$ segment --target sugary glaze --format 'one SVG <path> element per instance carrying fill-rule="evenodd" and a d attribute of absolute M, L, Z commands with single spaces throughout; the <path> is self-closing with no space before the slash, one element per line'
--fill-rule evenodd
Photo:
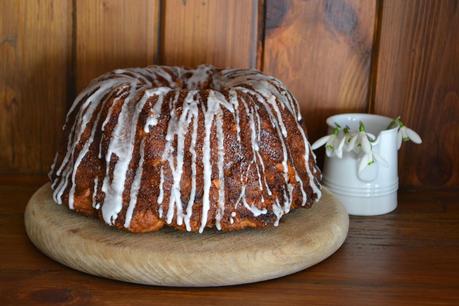
<path fill-rule="evenodd" d="M 83 214 L 97 216 L 109 225 L 135 232 L 156 231 L 166 224 L 182 230 L 202 232 L 206 227 L 215 227 L 220 230 L 236 230 L 248 227 L 263 227 L 270 224 L 278 225 L 281 217 L 293 208 L 310 205 L 320 198 L 320 172 L 316 166 L 315 158 L 307 139 L 298 105 L 295 99 L 280 81 L 255 70 L 233 69 L 219 69 L 203 64 L 195 69 L 176 67 L 156 66 L 115 70 L 96 79 L 76 98 L 68 113 L 64 127 L 64 144 L 56 155 L 50 174 L 55 201 Z"/>

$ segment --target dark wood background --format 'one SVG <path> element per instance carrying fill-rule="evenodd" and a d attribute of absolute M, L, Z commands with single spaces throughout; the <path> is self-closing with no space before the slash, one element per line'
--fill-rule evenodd
<path fill-rule="evenodd" d="M 171 65 L 193 65 L 204 63 L 232 67 L 255 67 L 284 81 L 300 101 L 312 141 L 325 132 L 325 117 L 340 112 L 369 112 L 393 116 L 401 115 L 408 125 L 420 133 L 425 143 L 421 145 L 404 144 L 400 153 L 400 175 L 402 188 L 447 189 L 459 190 L 459 0 L 169 0 L 0 0 L 0 177 L 6 180 L 22 175 L 42 178 L 47 172 L 61 134 L 61 128 L 66 111 L 75 96 L 93 77 L 112 69 L 130 66 L 143 66 L 155 63 Z"/>

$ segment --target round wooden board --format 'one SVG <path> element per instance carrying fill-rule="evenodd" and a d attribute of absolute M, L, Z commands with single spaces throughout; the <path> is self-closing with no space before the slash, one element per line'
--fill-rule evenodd
<path fill-rule="evenodd" d="M 54 203 L 49 182 L 40 188 L 30 199 L 25 212 L 25 222 L 27 234 L 36 247 L 53 259 L 67 266 L 90 274 L 123 281 L 143 284 L 167 286 L 221 286 L 248 283 L 277 278 L 305 269 L 327 258 L 341 246 L 347 235 L 349 220 L 345 209 L 328 191 L 324 190 L 322 199 L 310 209 L 298 209 L 283 217 L 279 226 L 258 230 L 246 230 L 238 232 L 225 233 L 212 230 L 200 234 L 179 232 L 172 229 L 164 229 L 156 233 L 134 234 L 116 230 L 95 219 L 82 216 Z"/>

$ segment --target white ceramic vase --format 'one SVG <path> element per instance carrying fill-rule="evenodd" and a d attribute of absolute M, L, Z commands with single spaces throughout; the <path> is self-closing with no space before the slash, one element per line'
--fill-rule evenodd
<path fill-rule="evenodd" d="M 359 173 L 358 169 L 360 156 L 353 152 L 343 152 L 342 160 L 334 156 L 330 158 L 326 156 L 323 171 L 323 184 L 342 201 L 349 214 L 365 216 L 386 214 L 394 210 L 397 206 L 398 175 L 397 168 L 397 128 L 385 130 L 393 119 L 378 115 L 353 113 L 330 116 L 326 121 L 331 133 L 336 123 L 343 127 L 348 126 L 354 131 L 358 131 L 360 120 L 365 124 L 366 131 L 376 136 L 376 141 L 372 143 L 374 150 L 387 161 L 387 165 L 377 161 L 367 167 Z"/>

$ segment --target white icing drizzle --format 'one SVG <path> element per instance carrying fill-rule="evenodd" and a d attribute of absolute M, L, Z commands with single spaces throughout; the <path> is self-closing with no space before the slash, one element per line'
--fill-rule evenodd
<path fill-rule="evenodd" d="M 174 174 L 175 168 L 172 156 L 170 155 L 173 153 L 174 149 L 172 145 L 175 135 L 177 124 L 176 114 L 174 105 L 175 105 L 179 97 L 180 92 L 176 90 L 174 99 L 170 102 L 169 107 L 171 111 L 170 115 L 170 119 L 168 125 L 166 137 L 166 145 L 165 145 L 162 157 L 162 161 L 168 161 L 169 166 Z M 164 183 L 164 164 L 162 164 L 161 169 L 161 175 L 162 177 L 159 188 L 160 190 L 159 196 L 157 202 L 160 206 L 159 208 L 161 217 L 162 217 L 163 211 Z M 170 199 L 169 208 L 167 213 L 167 217 L 166 221 L 169 225 L 172 221 L 172 217 L 174 217 L 170 215 L 173 213 L 173 206 L 171 212 L 171 206 L 175 204 L 175 202 L 173 202 L 174 196 L 171 191 Z"/>
<path fill-rule="evenodd" d="M 159 206 L 158 210 L 159 214 L 160 219 L 161 218 L 163 217 L 163 213 L 162 204 L 164 196 L 164 191 L 163 187 L 164 181 L 164 171 L 162 167 L 161 168 L 160 173 L 159 194 L 157 199 L 157 203 Z"/>
<path fill-rule="evenodd" d="M 195 198 L 196 188 L 196 152 L 195 148 L 197 139 L 198 121 L 198 115 L 199 117 L 198 109 L 195 103 L 193 109 L 192 107 L 193 123 L 192 138 L 189 150 L 192 157 L 191 164 L 191 187 L 188 204 L 186 210 L 186 215 L 184 220 L 186 227 L 187 231 L 191 231 L 191 226 L 190 221 L 192 214 L 192 210 Z"/>
<path fill-rule="evenodd" d="M 102 189 L 105 195 L 104 204 L 102 207 L 102 213 L 104 220 L 107 224 L 112 224 L 116 221 L 117 217 L 123 206 L 123 195 L 125 188 L 125 183 L 129 165 L 131 161 L 134 148 L 137 122 L 141 111 L 147 101 L 154 94 L 155 89 L 145 91 L 143 96 L 137 103 L 134 99 L 136 82 L 131 85 L 129 96 L 125 100 L 118 118 L 117 124 L 113 132 L 105 157 L 105 161 L 109 165 L 113 155 L 116 155 L 118 158 L 114 166 L 113 177 L 111 181 L 108 173 L 109 167 L 107 167 L 106 175 L 103 182 Z M 130 127 L 125 125 L 130 123 Z"/>
<path fill-rule="evenodd" d="M 93 143 L 96 130 L 100 117 L 101 112 L 99 112 L 95 121 L 89 138 L 87 142 L 84 145 L 77 157 L 74 165 L 75 169 L 78 169 L 81 162 L 88 152 L 89 150 L 90 145 Z M 74 196 L 76 185 L 76 177 L 77 171 L 73 171 L 72 174 L 71 181 L 72 183 L 71 188 L 69 194 L 69 202 L 68 204 L 70 209 L 74 209 Z M 95 104 L 97 103 L 92 103 Z"/>
<path fill-rule="evenodd" d="M 98 157 L 105 169 L 104 178 L 94 177 L 91 199 L 93 208 L 101 210 L 104 221 L 112 226 L 125 205 L 126 209 L 124 227 L 129 228 L 133 217 L 139 196 L 144 167 L 150 157 L 145 151 L 146 143 L 161 130 L 155 128 L 159 121 L 163 107 L 167 109 L 167 129 L 160 167 L 160 179 L 157 198 L 158 216 L 169 224 L 176 220 L 177 225 L 185 225 L 186 230 L 192 231 L 191 221 L 197 192 L 197 161 L 201 158 L 203 186 L 199 233 L 209 224 L 208 216 L 211 206 L 215 208 L 215 227 L 220 230 L 224 221 L 234 224 L 237 212 L 225 213 L 225 208 L 238 208 L 240 204 L 256 218 L 271 211 L 275 218 L 274 226 L 278 225 L 282 216 L 290 211 L 295 188 L 299 188 L 302 198 L 301 205 L 305 206 L 308 201 L 306 189 L 312 190 L 318 200 L 322 194 L 315 176 L 317 168 L 310 169 L 309 154 L 315 158 L 300 123 L 302 119 L 297 101 L 276 78 L 263 75 L 255 70 L 232 69 L 218 70 L 211 66 L 202 65 L 193 70 L 177 67 L 152 66 L 145 68 L 135 68 L 119 69 L 95 79 L 75 100 L 67 115 L 64 129 L 72 123 L 67 139 L 65 155 L 56 154 L 50 173 L 52 179 L 53 197 L 58 204 L 62 203 L 64 194 L 68 191 L 68 206 L 73 210 L 77 191 L 77 173 L 89 151 L 98 131 L 108 142 L 107 151 L 103 153 L 102 142 L 98 143 Z M 226 203 L 225 187 L 225 129 L 235 127 L 237 143 L 242 151 L 240 103 L 243 108 L 251 144 L 243 150 L 251 150 L 252 156 L 241 176 L 241 189 L 239 197 L 235 203 Z M 282 174 L 285 181 L 284 186 L 269 186 L 265 174 L 266 168 L 261 140 L 262 123 L 265 118 L 261 115 L 267 115 L 280 143 L 282 154 Z M 304 159 L 299 163 L 293 161 L 288 143 L 289 131 L 284 121 L 285 116 L 291 116 L 303 140 L 304 148 Z M 261 204 L 268 200 L 272 205 L 261 209 L 247 201 L 246 191 L 249 175 L 256 172 Z M 190 168 L 191 172 L 189 194 L 184 194 L 181 187 L 185 164 L 185 153 L 191 156 Z M 134 174 L 130 174 L 129 166 L 135 162 L 133 154 L 136 143 L 140 143 L 137 167 Z M 197 151 L 199 126 L 203 127 L 202 146 Z M 225 112 L 231 112 L 234 125 L 226 126 Z M 142 112 L 146 114 L 142 132 L 137 130 Z M 126 188 L 130 188 L 128 202 L 123 204 L 123 196 Z M 289 163 L 293 168 L 295 182 L 290 182 Z M 219 192 L 216 200 L 210 198 L 212 188 Z M 104 192 L 104 199 L 98 204 L 96 200 L 99 192 Z M 168 199 L 167 212 L 163 212 L 164 198 Z M 112 131 L 107 130 L 107 124 L 116 121 Z M 133 175 L 132 184 L 127 184 L 127 175 Z M 172 183 L 170 190 L 164 186 L 170 178 Z M 188 134 L 191 138 L 187 147 L 185 140 Z M 100 125 L 102 112 L 107 112 Z M 309 183 L 306 187 L 303 178 L 307 178 Z M 217 151 L 217 160 L 211 159 Z M 84 133 L 90 137 L 82 139 Z M 150 100 L 152 105 L 145 107 Z M 86 131 L 91 124 L 91 131 Z M 216 140 L 216 147 L 211 146 Z M 212 174 L 213 168 L 218 172 Z"/>
<path fill-rule="evenodd" d="M 96 201 L 97 192 L 98 182 L 98 177 L 96 176 L 94 180 L 92 199 L 92 207 L 96 208 L 97 209 L 98 209 L 98 205 L 99 205 Z"/>
<path fill-rule="evenodd" d="M 188 89 L 195 89 L 201 87 L 205 81 L 209 80 L 209 75 L 212 71 L 213 67 L 208 65 L 201 65 L 197 67 L 192 71 L 192 75 L 188 80 L 186 85 Z"/>
<path fill-rule="evenodd" d="M 288 168 L 288 163 L 287 165 L 288 158 L 287 147 L 286 145 L 278 123 L 276 119 L 273 115 L 269 105 L 265 103 L 266 99 L 263 98 L 258 92 L 251 90 L 241 89 L 248 93 L 256 96 L 259 103 L 263 105 L 269 116 L 274 127 L 278 134 L 278 138 L 281 144 L 283 156 L 282 167 L 283 165 L 283 174 L 286 186 L 292 185 L 289 183 Z M 284 205 L 290 206 L 290 203 L 284 203 Z M 271 100 L 272 103 L 276 101 Z M 282 120 L 282 117 L 279 118 Z"/>
<path fill-rule="evenodd" d="M 225 207 L 225 191 L 224 186 L 225 188 L 224 171 L 224 154 L 225 156 L 224 147 L 224 140 L 223 125 L 222 116 L 223 114 L 221 110 L 217 114 L 216 126 L 218 145 L 218 163 L 219 191 L 218 206 L 216 216 L 216 226 L 218 230 L 221 230 L 221 219 L 223 218 Z"/>
<path fill-rule="evenodd" d="M 124 226 L 125 228 L 129 228 L 134 210 L 136 206 L 137 202 L 137 198 L 141 183 L 141 180 L 143 172 L 143 168 L 145 148 L 145 141 L 143 138 L 140 145 L 140 156 L 139 163 L 137 167 L 134 179 L 131 186 L 130 195 L 130 200 L 128 208 L 126 214 Z"/>
<path fill-rule="evenodd" d="M 273 212 L 274 213 L 276 217 L 276 222 L 275 220 L 274 226 L 278 226 L 279 224 L 279 222 L 284 213 L 284 211 L 279 203 L 278 199 L 276 199 L 274 203 L 272 208 Z"/>
<path fill-rule="evenodd" d="M 183 221 L 183 217 L 181 195 L 180 185 L 183 169 L 184 147 L 185 135 L 192 118 L 189 114 L 190 109 L 190 105 L 194 100 L 195 91 L 190 91 L 184 101 L 181 115 L 179 119 L 175 124 L 175 129 L 173 128 L 167 133 L 171 132 L 177 135 L 176 163 L 175 167 L 171 166 L 173 169 L 173 180 L 174 180 L 171 192 L 166 222 L 170 224 L 174 216 L 175 210 L 175 206 L 177 211 L 177 224 L 182 225 Z M 170 126 L 172 122 L 175 118 L 170 119 Z M 169 138 L 173 138 L 174 136 L 170 134 Z M 169 158 L 170 162 L 173 158 Z"/>
<path fill-rule="evenodd" d="M 240 124 L 239 109 L 239 105 L 237 97 L 237 93 L 233 90 L 231 90 L 229 91 L 230 97 L 230 102 L 233 106 L 234 110 L 234 115 L 236 126 L 236 134 L 238 143 L 242 142 L 241 141 L 240 134 Z"/>
<path fill-rule="evenodd" d="M 251 131 L 251 137 L 253 156 L 252 163 L 254 163 L 256 167 L 258 179 L 259 186 L 261 190 L 261 197 L 264 202 L 263 195 L 263 188 L 260 170 L 259 168 L 258 159 L 259 161 L 260 159 L 263 164 L 261 157 L 259 153 L 259 149 L 258 140 L 259 140 L 258 133 L 256 129 L 255 124 L 253 113 L 254 113 L 254 109 L 248 107 L 246 101 L 243 99 L 241 99 L 249 118 L 249 123 Z M 266 185 L 268 187 L 268 189 L 270 188 Z M 266 179 L 265 182 L 266 183 Z"/>
<path fill-rule="evenodd" d="M 148 133 L 150 132 L 150 128 L 155 126 L 158 124 L 158 120 L 161 115 L 161 111 L 165 95 L 171 91 L 171 89 L 170 88 L 162 87 L 158 87 L 157 90 L 158 100 L 153 107 L 151 111 L 151 114 L 147 119 L 144 127 L 144 131 Z"/>
<path fill-rule="evenodd" d="M 205 133 L 203 145 L 203 157 L 202 161 L 203 165 L 203 172 L 204 190 L 203 194 L 202 207 L 201 224 L 199 228 L 199 232 L 202 233 L 207 223 L 208 212 L 210 207 L 209 198 L 210 194 L 211 180 L 212 169 L 211 158 L 211 149 L 210 145 L 211 135 L 211 130 L 214 118 L 215 115 L 219 108 L 219 104 L 216 99 L 212 97 L 214 91 L 209 91 L 209 95 L 207 101 L 206 110 L 202 104 L 202 107 L 204 115 L 204 119 Z"/>
<path fill-rule="evenodd" d="M 248 204 L 245 195 L 246 186 L 244 185 L 243 185 L 241 193 L 241 196 L 244 207 L 250 211 L 251 211 L 254 216 L 257 217 L 263 214 L 265 214 L 267 213 L 267 209 L 266 208 L 260 209 L 253 205 Z"/>
<path fill-rule="evenodd" d="M 58 176 L 62 173 L 64 178 L 60 180 L 57 186 L 53 187 L 54 189 L 53 198 L 58 204 L 62 204 L 62 196 L 67 186 L 70 175 L 72 180 L 72 185 L 69 194 L 69 208 L 73 209 L 74 188 L 76 172 L 80 163 L 89 149 L 89 145 L 86 143 L 76 159 L 75 165 L 71 164 L 71 160 L 76 152 L 75 151 L 83 133 L 86 129 L 87 125 L 91 120 L 94 112 L 105 96 L 117 83 L 114 81 L 110 81 L 103 84 L 94 86 L 80 94 L 79 98 L 82 94 L 86 95 L 86 91 L 94 91 L 94 88 L 97 88 L 93 94 L 87 98 L 82 105 L 80 110 L 75 119 L 74 127 L 78 127 L 78 129 L 72 129 L 71 134 L 76 135 L 76 139 L 69 139 L 67 147 L 67 151 L 63 161 L 56 173 Z M 89 141 L 92 142 L 94 136 L 93 132 L 97 125 L 95 122 L 93 128 Z M 75 101 L 74 105 L 78 103 Z M 76 101 L 79 100 L 78 96 Z"/>

